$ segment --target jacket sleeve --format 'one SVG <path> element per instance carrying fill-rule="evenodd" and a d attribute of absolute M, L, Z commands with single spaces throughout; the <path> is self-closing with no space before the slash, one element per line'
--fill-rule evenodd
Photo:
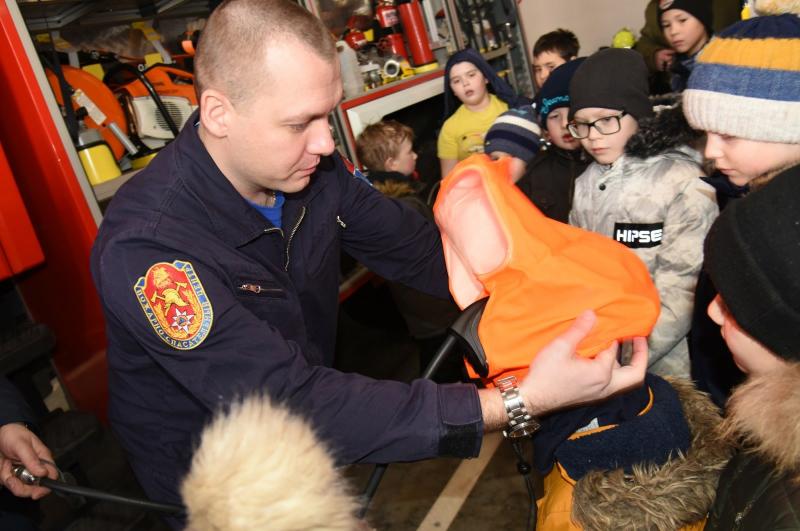
<path fill-rule="evenodd" d="M 664 39 L 658 18 L 657 9 L 657 0 L 651 0 L 648 4 L 645 11 L 645 25 L 641 30 L 641 34 L 634 47 L 644 58 L 649 70 L 652 72 L 658 71 L 654 61 L 654 56 L 657 51 L 669 47 Z"/>
<path fill-rule="evenodd" d="M 450 295 L 440 233 L 436 225 L 402 201 L 385 196 L 361 180 L 355 178 L 343 168 L 336 173 L 340 180 L 342 193 L 341 216 L 348 226 L 342 232 L 342 244 L 345 251 L 377 274 L 389 280 L 395 281 L 443 299 L 449 299 Z"/>
<path fill-rule="evenodd" d="M 30 424 L 34 423 L 34 416 L 28 405 L 20 394 L 10 381 L 4 376 L 0 375 L 0 426 L 15 422 L 20 422 Z"/>
<path fill-rule="evenodd" d="M 688 333 L 690 329 L 696 283 L 703 261 L 703 241 L 718 213 L 713 189 L 700 179 L 697 167 L 692 164 L 676 164 L 668 171 L 685 173 L 685 178 L 678 181 L 683 183 L 682 188 L 667 207 L 663 230 L 663 242 L 658 251 L 653 279 L 661 299 L 661 314 L 649 338 L 650 355 L 649 362 L 651 366 L 674 348 Z"/>
<path fill-rule="evenodd" d="M 479 452 L 483 424 L 475 386 L 463 384 L 444 386 L 421 380 L 409 384 L 374 380 L 359 375 L 342 373 L 326 367 L 309 365 L 297 342 L 285 339 L 271 323 L 281 319 L 291 303 L 277 295 L 256 309 L 237 296 L 224 272 L 218 270 L 213 257 L 194 256 L 172 244 L 171 235 L 145 238 L 138 230 L 131 234 L 119 234 L 104 249 L 95 272 L 109 327 L 123 328 L 112 335 L 118 339 L 124 331 L 141 350 L 140 354 L 125 348 L 120 354 L 128 364 L 142 366 L 149 357 L 188 393 L 196 404 L 210 414 L 238 397 L 262 392 L 305 416 L 320 436 L 331 444 L 340 462 L 383 462 L 416 460 L 442 455 L 473 457 Z M 163 340 L 146 315 L 133 287 L 152 265 L 161 262 L 171 263 L 177 259 L 191 263 L 211 306 L 209 331 L 202 342 L 187 350 L 178 350 Z M 129 386 L 130 391 L 140 393 L 143 400 L 159 401 L 158 390 L 143 389 L 141 382 Z"/>

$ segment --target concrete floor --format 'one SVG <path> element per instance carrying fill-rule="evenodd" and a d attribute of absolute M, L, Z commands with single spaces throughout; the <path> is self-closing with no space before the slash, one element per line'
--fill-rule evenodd
<path fill-rule="evenodd" d="M 485 439 L 482 455 L 474 460 L 439 459 L 415 463 L 392 464 L 388 469 L 367 514 L 367 521 L 377 530 L 437 530 L 470 531 L 482 529 L 522 530 L 526 528 L 529 499 L 523 480 L 516 469 L 516 459 L 508 442 L 503 440 L 501 435 L 495 434 Z M 347 473 L 360 492 L 373 467 L 358 465 L 350 468 Z"/>

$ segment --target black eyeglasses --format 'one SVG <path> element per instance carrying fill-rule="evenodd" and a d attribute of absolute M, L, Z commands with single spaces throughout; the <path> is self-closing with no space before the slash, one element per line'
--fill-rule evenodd
<path fill-rule="evenodd" d="M 610 135 L 619 132 L 621 128 L 621 119 L 629 113 L 623 110 L 620 114 L 612 116 L 600 118 L 592 122 L 579 122 L 573 121 L 568 124 L 568 129 L 571 135 L 577 139 L 583 139 L 589 136 L 591 128 L 594 127 L 601 135 Z"/>

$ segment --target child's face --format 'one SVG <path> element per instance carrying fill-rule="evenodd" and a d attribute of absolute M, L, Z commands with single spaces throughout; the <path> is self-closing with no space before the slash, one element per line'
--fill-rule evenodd
<path fill-rule="evenodd" d="M 385 165 L 387 170 L 397 172 L 407 176 L 411 175 L 414 171 L 416 165 L 417 155 L 413 150 L 412 140 L 406 137 L 400 145 L 395 156 L 388 159 Z"/>
<path fill-rule="evenodd" d="M 479 69 L 473 64 L 469 62 L 461 62 L 454 65 L 450 71 L 450 87 L 461 102 L 469 106 L 481 104 L 488 94 L 487 80 Z"/>
<path fill-rule="evenodd" d="M 528 165 L 522 160 L 507 153 L 500 151 L 495 151 L 488 154 L 492 160 L 498 160 L 505 157 L 510 157 L 509 170 L 510 177 L 512 183 L 516 183 L 524 175 Z"/>
<path fill-rule="evenodd" d="M 727 309 L 721 298 L 718 294 L 708 307 L 708 315 L 720 328 L 721 334 L 732 354 L 735 364 L 744 372 L 748 374 L 759 375 L 779 368 L 786 363 L 741 329 Z"/>
<path fill-rule="evenodd" d="M 669 44 L 671 48 L 679 53 L 692 55 L 700 50 L 708 40 L 708 35 L 706 30 L 702 23 L 696 18 L 684 10 L 678 9 L 670 9 L 662 14 L 661 21 L 662 30 L 665 38 Z"/>
<path fill-rule="evenodd" d="M 537 90 L 541 88 L 553 70 L 567 61 L 554 51 L 544 51 L 533 57 L 533 63 L 534 79 Z"/>
<path fill-rule="evenodd" d="M 713 160 L 717 169 L 728 176 L 729 180 L 735 184 L 741 186 L 754 179 L 791 166 L 800 162 L 800 144 L 790 144 L 756 141 L 709 132 L 707 138 L 705 149 L 705 158 Z"/>
<path fill-rule="evenodd" d="M 546 121 L 546 128 L 551 141 L 554 144 L 558 147 L 565 150 L 577 150 L 580 146 L 580 141 L 574 138 L 570 133 L 567 127 L 568 121 L 568 107 L 561 107 L 553 110 L 548 114 Z"/>
<path fill-rule="evenodd" d="M 638 129 L 638 125 L 635 119 L 619 110 L 603 108 L 584 108 L 575 112 L 574 123 L 585 128 L 587 124 L 595 124 L 588 128 L 588 136 L 580 141 L 586 151 L 600 164 L 613 164 L 624 152 L 625 146 L 630 137 L 634 135 Z M 598 128 L 606 132 L 617 131 L 609 134 L 601 134 Z"/>

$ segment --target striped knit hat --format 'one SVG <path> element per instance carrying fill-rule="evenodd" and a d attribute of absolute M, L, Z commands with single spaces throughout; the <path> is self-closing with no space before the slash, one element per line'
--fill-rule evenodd
<path fill-rule="evenodd" d="M 499 116 L 494 122 L 485 135 L 484 152 L 488 154 L 495 152 L 503 152 L 520 159 L 526 163 L 533 159 L 539 150 L 541 139 L 541 129 L 537 123 L 531 105 L 525 107 L 510 109 Z"/>
<path fill-rule="evenodd" d="M 706 46 L 700 55 L 683 94 L 683 107 L 688 121 L 694 128 L 751 140 L 792 144 L 800 144 L 800 15 L 800 1 L 756 0 L 754 8 L 761 16 L 737 23 L 724 30 Z"/>

